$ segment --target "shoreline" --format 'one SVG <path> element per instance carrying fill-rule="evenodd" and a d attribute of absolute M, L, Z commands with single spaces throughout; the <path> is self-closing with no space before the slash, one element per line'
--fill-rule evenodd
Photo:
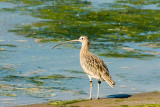
<path fill-rule="evenodd" d="M 145 93 L 131 94 L 133 95 L 126 94 L 122 94 L 110 95 L 106 97 L 108 98 L 94 99 L 86 101 L 82 101 L 75 103 L 69 104 L 65 104 L 65 106 L 71 107 L 69 106 L 84 107 L 99 107 L 97 106 L 102 107 L 117 106 L 115 107 L 121 106 L 125 106 L 125 107 L 141 105 L 148 105 L 148 107 L 151 105 L 149 104 L 151 104 L 157 107 L 160 107 L 160 92 L 143 92 Z M 15 106 L 16 107 L 57 107 L 57 105 L 55 104 L 53 105 L 49 105 L 49 103 L 44 103 L 42 104 L 33 104 L 29 105 Z"/>

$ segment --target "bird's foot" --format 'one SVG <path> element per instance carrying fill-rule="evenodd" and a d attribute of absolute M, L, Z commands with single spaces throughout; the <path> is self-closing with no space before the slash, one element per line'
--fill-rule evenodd
<path fill-rule="evenodd" d="M 97 99 L 100 99 L 98 96 Z"/>

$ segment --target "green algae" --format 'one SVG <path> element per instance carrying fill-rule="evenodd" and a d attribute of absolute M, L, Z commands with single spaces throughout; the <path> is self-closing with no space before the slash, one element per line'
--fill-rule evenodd
<path fill-rule="evenodd" d="M 127 3 L 135 5 L 145 5 L 156 4 L 160 3 L 160 1 L 158 0 L 117 0 L 118 3 Z"/>
<path fill-rule="evenodd" d="M 86 92 L 82 91 L 75 91 L 75 94 L 79 95 L 80 94 L 88 95 Z"/>
<path fill-rule="evenodd" d="M 0 64 L 0 72 L 2 73 L 6 72 L 6 73 L 10 72 L 14 72 L 15 71 L 15 67 L 13 65 L 5 64 Z"/>
<path fill-rule="evenodd" d="M 0 96 L 7 96 L 12 97 L 16 97 L 17 95 L 13 93 L 0 93 Z"/>
<path fill-rule="evenodd" d="M 28 81 L 35 84 L 39 86 L 42 85 L 44 85 L 44 82 L 43 81 L 31 78 L 30 77 Z"/>
<path fill-rule="evenodd" d="M 74 77 L 67 77 L 63 75 L 57 75 L 59 74 L 55 75 L 43 76 L 34 76 L 27 78 L 27 81 L 31 82 L 38 86 L 45 85 L 45 81 L 48 80 L 52 79 L 50 80 L 56 80 L 69 79 L 76 78 Z"/>
<path fill-rule="evenodd" d="M 11 75 L 6 76 L 1 78 L 0 80 L 3 81 L 13 81 L 11 82 L 15 81 L 16 82 L 21 81 L 25 81 L 30 82 L 36 85 L 36 86 L 40 86 L 45 85 L 47 79 L 48 80 L 57 80 L 68 79 L 72 79 L 76 77 L 69 77 L 62 75 L 57 75 L 59 74 L 55 75 L 43 76 L 25 76 Z"/>
<path fill-rule="evenodd" d="M 155 58 L 155 56 L 150 54 L 146 54 L 135 52 L 126 52 L 126 51 L 122 53 L 112 51 L 108 51 L 110 52 L 100 53 L 99 56 L 113 57 L 122 58 L 131 58 L 144 59 Z"/>
<path fill-rule="evenodd" d="M 0 0 L 2 2 L 9 2 L 14 3 L 18 4 L 16 3 L 25 4 L 25 6 L 35 6 L 44 4 L 44 1 L 42 0 L 24 0 L 18 1 L 20 0 L 13 0 L 15 1 L 11 0 Z M 50 0 L 45 0 L 48 1 L 52 1 Z"/>
<path fill-rule="evenodd" d="M 19 81 L 24 80 L 24 77 L 20 76 L 11 75 L 4 77 L 0 80 L 7 81 Z"/>
<path fill-rule="evenodd" d="M 72 73 L 79 74 L 83 73 L 82 74 L 85 72 L 73 70 L 64 70 L 69 72 Z"/>
<path fill-rule="evenodd" d="M 12 47 L 16 47 L 16 45 L 10 44 L 0 44 L 0 48 L 1 46 Z"/>
<path fill-rule="evenodd" d="M 56 95 L 52 92 L 56 91 L 54 89 L 46 88 L 42 87 L 44 86 L 33 86 L 35 85 L 30 86 L 30 84 L 25 84 L 24 83 L 25 87 L 21 87 L 24 85 L 22 83 L 20 86 L 15 84 L 16 85 L 11 85 L 1 84 L 0 87 L 0 91 L 4 92 L 2 93 L 0 93 L 0 96 L 8 96 L 15 97 L 21 95 L 22 92 L 24 95 L 29 95 L 35 97 L 48 97 Z"/>
<path fill-rule="evenodd" d="M 33 15 L 31 16 L 39 18 L 46 20 L 36 22 L 29 25 L 20 26 L 16 26 L 15 29 L 11 29 L 10 32 L 14 32 L 18 35 L 22 35 L 28 37 L 39 39 L 42 39 L 36 41 L 43 42 L 53 42 L 70 40 L 79 38 L 80 35 L 87 35 L 91 41 L 97 41 L 94 45 L 91 44 L 92 48 L 96 52 L 101 56 L 109 57 L 122 58 L 134 58 L 141 59 L 156 58 L 157 55 L 150 54 L 144 52 L 141 47 L 141 51 L 131 52 L 126 51 L 117 49 L 119 44 L 124 45 L 124 43 L 141 43 L 143 42 L 153 44 L 159 41 L 160 35 L 160 18 L 159 20 L 160 14 L 160 10 L 142 9 L 138 7 L 129 5 L 126 4 L 141 5 L 146 5 L 160 3 L 156 0 L 152 1 L 148 0 L 147 1 L 141 0 L 140 1 L 136 0 L 132 1 L 122 0 L 115 1 L 117 2 L 109 7 L 117 9 L 94 9 L 91 2 L 84 1 L 64 0 L 57 0 L 53 1 L 47 0 L 48 1 L 34 0 L 13 1 L 11 0 L 0 0 L 4 2 L 10 2 L 18 4 L 19 3 L 23 4 L 22 6 L 16 7 L 11 10 L 4 10 L 7 11 L 19 11 L 20 13 Z M 109 46 L 110 50 L 106 52 L 101 51 L 106 48 L 105 43 L 112 42 L 116 44 Z M 49 3 L 51 5 L 43 5 Z M 143 46 L 145 45 L 140 45 Z"/>
<path fill-rule="evenodd" d="M 142 105 L 130 106 L 125 106 L 128 107 L 160 107 L 160 104 L 145 104 L 147 105 Z M 122 105 L 122 107 L 123 107 L 123 106 Z"/>
<path fill-rule="evenodd" d="M 59 79 L 72 78 L 76 78 L 74 77 L 68 77 L 61 75 L 57 74 L 55 75 L 46 76 L 42 77 L 39 77 L 39 79 Z"/>
<path fill-rule="evenodd" d="M 86 99 L 78 99 L 76 100 L 54 100 L 50 101 L 49 105 L 55 105 L 60 106 L 64 106 L 68 104 L 71 104 L 84 101 L 90 101 Z"/>
<path fill-rule="evenodd" d="M 123 99 L 119 99 L 115 100 L 115 102 L 121 102 L 125 100 Z"/>

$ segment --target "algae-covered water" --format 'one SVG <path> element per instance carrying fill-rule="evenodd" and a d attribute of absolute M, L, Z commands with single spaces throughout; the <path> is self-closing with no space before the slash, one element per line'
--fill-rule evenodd
<path fill-rule="evenodd" d="M 102 83 L 100 91 L 100 97 L 106 97 L 107 95 L 120 94 L 128 94 L 160 90 L 159 82 L 160 74 L 160 14 L 160 0 L 133 0 L 135 1 L 127 0 L 0 0 L 0 81 L 0 106 L 11 106 L 47 102 L 50 100 L 61 100 L 83 98 L 89 98 L 89 80 L 87 76 L 80 67 L 79 58 L 79 52 L 81 45 L 80 43 L 68 44 L 60 46 L 55 49 L 52 49 L 53 46 L 63 41 L 77 39 L 82 35 L 87 35 L 90 40 L 90 51 L 102 58 L 109 69 L 112 77 L 116 83 L 116 87 L 112 88 L 104 82 Z M 93 96 L 96 97 L 97 87 L 97 81 L 94 80 L 93 91 Z"/>

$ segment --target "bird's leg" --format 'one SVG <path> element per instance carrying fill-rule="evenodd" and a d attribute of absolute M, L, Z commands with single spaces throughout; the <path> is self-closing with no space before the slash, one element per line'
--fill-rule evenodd
<path fill-rule="evenodd" d="M 98 86 L 97 95 L 97 99 L 99 99 L 99 90 L 101 82 L 102 81 L 98 81 Z"/>
<path fill-rule="evenodd" d="M 92 99 L 92 81 L 90 81 L 90 99 Z"/>

